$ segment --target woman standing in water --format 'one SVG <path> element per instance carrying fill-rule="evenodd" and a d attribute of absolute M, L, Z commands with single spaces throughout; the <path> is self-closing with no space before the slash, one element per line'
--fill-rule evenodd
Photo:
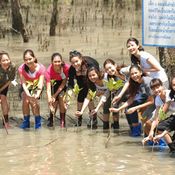
<path fill-rule="evenodd" d="M 0 101 L 1 105 L 2 113 L 4 117 L 3 125 L 5 125 L 5 127 L 9 127 L 8 112 L 9 114 L 9 105 L 7 99 L 7 94 L 10 83 L 15 79 L 16 72 L 16 68 L 14 63 L 11 62 L 9 55 L 7 52 L 0 52 Z"/>
<path fill-rule="evenodd" d="M 29 49 L 26 49 L 23 55 L 24 62 L 18 69 L 21 83 L 22 99 L 22 107 L 24 118 L 24 120 L 20 127 L 23 129 L 30 128 L 30 105 L 32 110 L 32 111 L 35 118 L 35 129 L 39 129 L 41 126 L 41 121 L 40 110 L 39 101 L 41 93 L 43 88 L 44 80 L 45 68 L 42 64 L 38 63 L 33 51 Z"/>
<path fill-rule="evenodd" d="M 60 53 L 54 53 L 51 57 L 51 63 L 48 68 L 46 72 L 46 80 L 47 92 L 48 102 L 50 109 L 50 116 L 48 120 L 49 122 L 47 126 L 50 127 L 54 126 L 53 125 L 53 117 L 55 114 L 57 110 L 57 107 L 59 107 L 60 113 L 60 127 L 63 128 L 65 127 L 65 115 L 66 111 L 63 99 L 66 89 L 66 85 L 67 81 L 69 68 L 70 66 L 67 64 L 65 64 Z"/>
<path fill-rule="evenodd" d="M 98 62 L 94 59 L 90 57 L 86 56 L 82 56 L 82 55 L 80 52 L 76 51 L 71 51 L 69 57 L 70 63 L 71 61 L 71 66 L 69 70 L 69 74 L 68 89 L 69 89 L 68 92 L 69 96 L 71 93 L 69 92 L 71 92 L 70 90 L 74 88 L 74 84 L 75 84 L 74 80 L 76 80 L 76 82 L 81 90 L 80 91 L 77 98 L 77 110 L 80 112 L 84 101 L 86 97 L 88 92 L 87 79 L 86 75 L 87 73 L 87 69 L 91 68 L 92 67 L 96 67 L 99 71 L 99 66 Z M 93 101 L 91 101 L 88 106 L 90 111 L 94 109 L 94 106 Z M 81 126 L 82 124 L 82 116 L 81 114 L 78 118 L 78 125 Z"/>
<path fill-rule="evenodd" d="M 139 122 L 138 114 L 138 110 L 145 108 L 147 109 L 145 111 L 144 109 L 144 114 L 141 114 L 145 117 L 150 117 L 153 110 L 155 109 L 153 105 L 154 103 L 154 99 L 151 93 L 151 90 L 149 86 L 151 79 L 149 76 L 143 76 L 143 74 L 141 68 L 137 65 L 132 65 L 130 68 L 130 78 L 128 84 L 128 89 L 129 97 L 127 101 L 121 106 L 118 108 L 110 108 L 110 111 L 113 112 L 118 112 L 121 110 L 126 108 L 126 117 L 131 130 L 131 135 L 134 136 L 140 136 L 141 134 L 141 125 Z M 151 108 L 150 106 L 151 104 Z"/>
<path fill-rule="evenodd" d="M 127 41 L 127 46 L 129 53 L 130 51 L 131 56 L 131 60 L 135 60 L 135 62 L 139 63 L 143 72 L 144 73 L 149 76 L 153 78 L 160 78 L 162 81 L 164 86 L 167 88 L 169 87 L 169 83 L 168 78 L 164 70 L 161 66 L 158 60 L 153 56 L 149 53 L 145 51 L 144 50 L 139 44 L 139 41 L 135 38 L 129 38 Z"/>

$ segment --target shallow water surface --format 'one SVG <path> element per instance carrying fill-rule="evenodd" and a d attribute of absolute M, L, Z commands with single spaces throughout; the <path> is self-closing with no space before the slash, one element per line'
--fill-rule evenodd
<path fill-rule="evenodd" d="M 8 95 L 10 104 L 10 111 L 11 123 L 13 128 L 9 130 L 9 135 L 7 135 L 0 121 L 0 175 L 91 175 L 114 175 L 143 174 L 145 175 L 174 174 L 174 159 L 170 158 L 167 147 L 164 151 L 154 148 L 153 153 L 151 147 L 147 147 L 143 148 L 140 142 L 142 138 L 133 138 L 128 136 L 128 126 L 125 119 L 121 119 L 121 128 L 118 134 L 112 133 L 106 149 L 105 145 L 107 138 L 107 134 L 102 133 L 102 129 L 101 125 L 96 132 L 86 129 L 87 122 L 84 122 L 83 127 L 77 131 L 70 123 L 67 130 L 62 130 L 56 125 L 55 130 L 51 130 L 46 127 L 44 121 L 42 129 L 36 131 L 32 129 L 28 131 L 23 131 L 18 127 L 22 120 L 22 105 L 18 95 L 18 87 L 11 87 Z M 123 63 L 130 64 L 130 60 L 126 45 L 126 41 L 131 35 L 137 38 L 141 41 L 141 5 L 138 9 L 135 5 L 140 1 L 136 0 L 111 0 L 107 1 L 97 0 L 76 0 L 73 5 L 68 4 L 71 1 L 59 1 L 59 23 L 57 27 L 56 36 L 49 38 L 49 23 L 51 15 L 52 4 L 46 4 L 46 6 L 38 5 L 36 0 L 25 1 L 21 0 L 22 5 L 26 6 L 30 5 L 29 14 L 29 22 L 26 26 L 32 30 L 29 43 L 23 43 L 20 35 L 13 35 L 8 31 L 4 38 L 0 38 L 0 50 L 4 50 L 8 52 L 12 60 L 17 66 L 23 63 L 22 55 L 25 49 L 30 48 L 34 51 L 38 61 L 42 63 L 47 67 L 50 62 L 50 57 L 53 52 L 60 52 L 66 62 L 69 62 L 69 51 L 75 49 L 79 51 L 84 55 L 88 55 L 93 57 L 99 61 L 101 66 L 106 58 L 113 58 L 117 64 Z M 0 14 L 0 25 L 9 31 L 11 24 L 10 13 L 7 5 L 6 9 L 1 9 Z M 41 99 L 41 115 L 46 118 L 49 113 L 45 90 Z M 74 117 L 76 104 L 72 102 L 67 112 L 70 116 Z M 155 48 L 146 47 L 145 49 L 157 57 Z M 44 42 L 48 40 L 49 44 L 47 48 L 42 49 Z"/>
<path fill-rule="evenodd" d="M 67 129 L 62 129 L 57 126 L 54 131 L 43 126 L 44 127 L 36 132 L 33 128 L 28 131 L 23 131 L 16 127 L 9 129 L 9 135 L 6 134 L 4 129 L 0 129 L 0 155 L 1 153 L 0 162 L 0 174 L 5 175 L 15 175 L 24 174 L 28 175 L 32 174 L 39 175 L 83 175 L 81 174 L 88 175 L 93 174 L 93 175 L 134 174 L 173 174 L 174 170 L 174 158 L 169 157 L 168 148 L 160 149 L 155 147 L 152 152 L 152 147 L 143 147 L 141 144 L 141 137 L 133 138 L 128 135 L 128 127 L 124 121 L 118 133 L 112 133 L 106 148 L 105 144 L 107 140 L 107 134 L 102 132 L 102 128 L 100 126 L 96 131 L 92 130 L 88 130 L 85 126 L 81 128 L 68 127 Z"/>

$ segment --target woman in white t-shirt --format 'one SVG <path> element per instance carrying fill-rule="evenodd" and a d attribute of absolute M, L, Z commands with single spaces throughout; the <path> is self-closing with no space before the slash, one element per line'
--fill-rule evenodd
<path fill-rule="evenodd" d="M 154 56 L 147 52 L 139 45 L 139 41 L 135 38 L 129 38 L 127 41 L 127 46 L 129 53 L 130 51 L 131 56 L 131 60 L 137 63 L 139 63 L 143 71 L 146 75 L 148 75 L 153 78 L 160 78 L 164 85 L 167 89 L 169 86 L 168 78 L 164 70 L 161 66 L 159 62 Z"/>
<path fill-rule="evenodd" d="M 167 111 L 169 106 L 168 104 L 171 100 L 169 96 L 170 90 L 165 89 L 161 80 L 157 78 L 155 78 L 151 80 L 150 85 L 151 90 L 152 88 L 153 93 L 156 97 L 155 98 L 155 102 L 156 109 L 153 113 L 152 118 L 145 124 L 151 124 L 151 127 L 148 136 L 143 139 L 142 142 L 143 143 L 145 143 L 150 140 L 151 141 L 153 141 L 154 134 L 157 126 L 158 126 L 159 122 L 160 122 L 165 119 L 164 117 L 160 116 L 161 111 Z M 169 138 L 166 139 L 169 140 Z"/>

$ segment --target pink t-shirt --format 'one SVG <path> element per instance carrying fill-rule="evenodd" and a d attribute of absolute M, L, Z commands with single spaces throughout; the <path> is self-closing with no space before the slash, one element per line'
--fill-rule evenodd
<path fill-rule="evenodd" d="M 39 63 L 37 63 L 37 67 L 35 72 L 31 73 L 30 71 L 28 72 L 26 72 L 24 68 L 25 66 L 25 64 L 22 64 L 18 69 L 19 74 L 22 74 L 24 77 L 26 81 L 33 81 L 39 79 L 40 76 L 45 74 L 45 70 L 46 70 L 45 66 Z"/>
<path fill-rule="evenodd" d="M 64 79 L 69 77 L 68 76 L 70 65 L 69 64 L 65 64 L 63 67 L 63 72 L 61 74 L 54 71 L 53 65 L 51 64 L 50 64 L 46 71 L 45 75 L 46 81 L 46 82 L 50 82 L 50 80 L 59 80 L 57 81 L 62 80 Z"/>

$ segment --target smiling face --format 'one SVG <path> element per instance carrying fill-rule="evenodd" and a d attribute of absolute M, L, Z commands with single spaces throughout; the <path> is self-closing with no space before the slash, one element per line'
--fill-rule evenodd
<path fill-rule="evenodd" d="M 71 57 L 71 62 L 72 66 L 77 70 L 75 71 L 79 71 L 81 69 L 82 59 L 76 56 L 72 58 Z"/>
<path fill-rule="evenodd" d="M 114 65 L 111 63 L 107 63 L 104 68 L 105 68 L 105 72 L 110 75 L 112 76 L 115 75 L 116 71 L 116 65 Z"/>
<path fill-rule="evenodd" d="M 56 55 L 53 59 L 52 62 L 52 66 L 53 64 L 54 69 L 59 69 L 61 67 L 62 63 L 62 58 L 61 60 L 60 56 Z"/>
<path fill-rule="evenodd" d="M 136 82 L 140 83 L 142 79 L 142 71 L 136 68 L 136 67 L 132 67 L 134 68 L 131 68 L 130 73 L 130 78 Z"/>
<path fill-rule="evenodd" d="M 139 49 L 138 51 L 139 46 L 140 45 L 138 45 L 133 41 L 129 41 L 127 44 L 127 48 L 130 53 L 130 54 L 134 55 L 138 53 Z"/>
<path fill-rule="evenodd" d="M 35 65 L 36 58 L 32 56 L 28 51 L 24 56 L 24 61 L 26 65 L 30 68 Z"/>
<path fill-rule="evenodd" d="M 3 54 L 0 60 L 0 64 L 3 69 L 6 70 L 9 68 L 11 62 L 9 57 L 7 56 L 9 55 Z"/>
<path fill-rule="evenodd" d="M 96 81 L 99 79 L 98 75 L 95 70 L 93 70 L 88 73 L 88 77 L 91 82 L 96 83 Z"/>
<path fill-rule="evenodd" d="M 152 89 L 154 95 L 157 96 L 159 95 L 160 97 L 163 93 L 163 91 L 164 89 L 162 85 L 156 85 L 158 86 L 154 86 Z"/>

